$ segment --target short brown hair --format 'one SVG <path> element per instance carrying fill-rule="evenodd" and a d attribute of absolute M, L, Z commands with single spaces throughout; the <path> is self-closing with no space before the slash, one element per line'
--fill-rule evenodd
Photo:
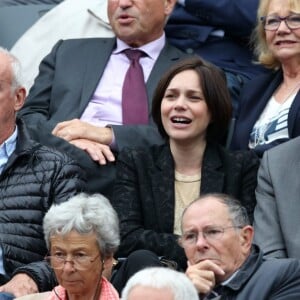
<path fill-rule="evenodd" d="M 199 57 L 192 57 L 181 61 L 175 65 L 164 74 L 160 80 L 154 93 L 152 105 L 152 117 L 157 126 L 160 133 L 164 138 L 168 139 L 168 136 L 163 126 L 161 116 L 161 103 L 164 97 L 165 92 L 169 85 L 171 80 L 179 73 L 188 70 L 194 70 L 198 75 L 201 88 L 209 111 L 211 115 L 211 122 L 208 127 L 206 136 L 207 140 L 219 142 L 223 142 L 226 135 L 232 112 L 232 105 L 230 95 L 226 83 L 226 78 L 224 73 L 221 69 Z"/>

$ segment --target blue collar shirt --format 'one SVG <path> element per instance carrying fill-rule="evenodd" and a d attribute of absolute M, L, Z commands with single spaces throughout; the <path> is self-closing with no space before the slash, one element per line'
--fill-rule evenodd
<path fill-rule="evenodd" d="M 0 146 L 0 174 L 1 174 L 9 158 L 16 148 L 17 132 L 17 127 L 16 127 L 12 135 L 5 141 Z"/>

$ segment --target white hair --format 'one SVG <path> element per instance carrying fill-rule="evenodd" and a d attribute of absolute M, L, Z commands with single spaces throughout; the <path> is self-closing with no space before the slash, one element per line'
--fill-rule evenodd
<path fill-rule="evenodd" d="M 120 243 L 119 226 L 119 221 L 116 212 L 111 205 L 108 199 L 99 194 L 89 195 L 85 193 L 81 193 L 72 197 L 67 201 L 57 205 L 52 205 L 46 214 L 43 221 L 43 225 L 45 240 L 48 249 L 50 249 L 50 237 L 54 235 L 65 235 L 74 230 L 81 234 L 87 234 L 93 232 L 96 234 L 98 244 L 101 254 L 107 257 L 111 257 L 117 249 Z"/>
<path fill-rule="evenodd" d="M 146 268 L 136 273 L 129 279 L 122 292 L 122 300 L 128 300 L 131 290 L 137 286 L 154 288 L 157 289 L 166 289 L 170 290 L 173 296 L 173 300 L 199 300 L 199 296 L 196 289 L 193 284 L 184 273 L 179 272 L 168 268 L 162 267 L 149 267 L 151 268 Z"/>
<path fill-rule="evenodd" d="M 12 73 L 12 80 L 11 85 L 12 91 L 14 91 L 18 88 L 22 86 L 23 86 L 22 69 L 20 61 L 11 53 L 6 49 L 0 46 L 0 53 L 8 57 L 8 58 L 10 62 Z"/>

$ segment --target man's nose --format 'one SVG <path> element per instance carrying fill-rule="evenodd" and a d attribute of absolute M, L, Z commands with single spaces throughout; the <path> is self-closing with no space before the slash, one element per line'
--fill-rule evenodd
<path fill-rule="evenodd" d="M 197 248 L 201 248 L 209 246 L 208 245 L 208 244 L 207 240 L 204 235 L 203 232 L 199 232 L 197 236 L 196 244 Z"/>

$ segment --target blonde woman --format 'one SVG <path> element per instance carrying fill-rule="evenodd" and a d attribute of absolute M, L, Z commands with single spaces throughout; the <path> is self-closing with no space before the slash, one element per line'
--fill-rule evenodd
<path fill-rule="evenodd" d="M 248 83 L 243 90 L 241 97 L 241 107 L 232 142 L 232 149 L 253 149 L 261 156 L 265 150 L 300 135 L 300 95 L 299 91 L 300 87 L 300 4 L 299 0 L 261 0 L 259 5 L 257 17 L 258 21 L 255 33 L 256 50 L 260 64 L 274 71 L 267 75 L 260 76 Z"/>

